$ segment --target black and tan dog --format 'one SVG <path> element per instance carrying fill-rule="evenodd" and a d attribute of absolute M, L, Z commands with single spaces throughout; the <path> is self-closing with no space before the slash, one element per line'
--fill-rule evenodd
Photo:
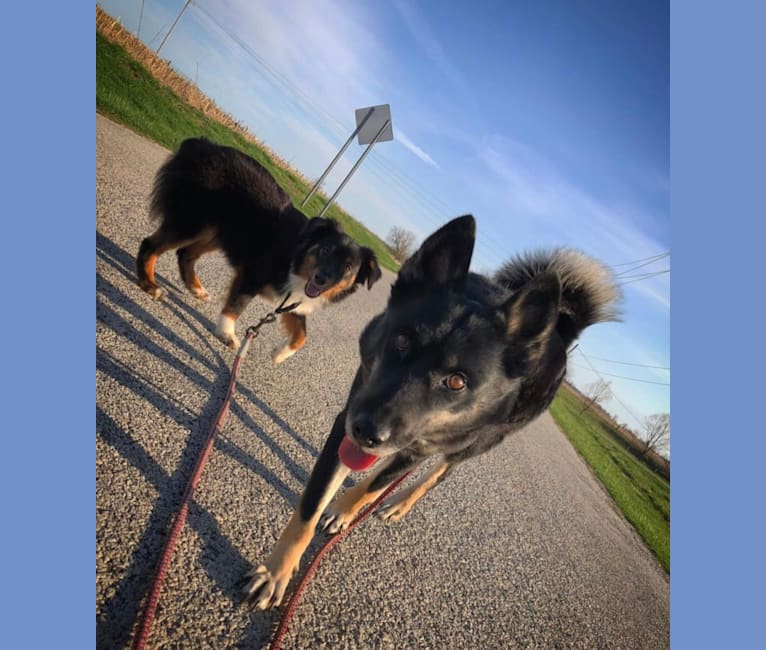
<path fill-rule="evenodd" d="M 330 506 L 323 524 L 332 534 L 346 528 L 361 508 L 374 501 L 389 484 L 428 457 L 439 455 L 434 468 L 415 484 L 384 504 L 380 513 L 385 520 L 399 521 L 429 489 L 444 479 L 455 466 L 496 446 L 509 434 L 528 424 L 548 407 L 566 372 L 568 346 L 591 324 L 616 318 L 620 293 L 606 267 L 578 252 L 562 249 L 517 258 L 503 266 L 493 279 L 468 272 L 475 238 L 475 219 L 466 216 L 455 219 L 430 236 L 401 268 L 386 309 L 366 326 L 359 340 L 361 361 L 344 410 L 338 415 L 297 508 L 268 559 L 249 574 L 244 597 L 249 604 L 264 609 L 279 604 L 324 511 Z M 341 495 L 333 505 L 329 503 L 351 470 L 366 468 L 377 456 L 380 469 Z"/>
<path fill-rule="evenodd" d="M 334 220 L 322 218 L 308 219 L 292 205 L 290 198 L 268 171 L 255 160 L 236 149 L 215 144 L 205 139 L 187 139 L 156 174 L 151 201 L 151 215 L 160 221 L 160 227 L 142 242 L 137 258 L 138 285 L 152 296 L 159 298 L 164 294 L 155 281 L 154 268 L 159 255 L 176 248 L 181 278 L 188 289 L 201 301 L 209 298 L 194 269 L 196 261 L 205 253 L 222 249 L 235 273 L 215 334 L 234 350 L 240 345 L 234 330 L 235 322 L 256 294 L 277 304 L 290 292 L 292 301 L 300 301 L 299 308 L 280 317 L 289 335 L 288 343 L 273 352 L 274 362 L 282 362 L 303 346 L 306 340 L 306 315 L 326 304 L 340 301 L 355 291 L 358 285 L 365 283 L 369 289 L 382 276 L 376 257 L 371 249 L 357 245 Z"/>

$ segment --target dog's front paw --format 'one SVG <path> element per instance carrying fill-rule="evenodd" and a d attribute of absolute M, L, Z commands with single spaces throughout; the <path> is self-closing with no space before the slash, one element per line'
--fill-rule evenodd
<path fill-rule="evenodd" d="M 222 313 L 218 323 L 214 332 L 215 336 L 231 349 L 236 350 L 240 347 L 240 342 L 234 332 L 235 319 Z"/>
<path fill-rule="evenodd" d="M 406 506 L 406 503 L 387 502 L 378 507 L 376 514 L 381 520 L 387 523 L 398 522 L 409 512 L 410 508 Z"/>
<path fill-rule="evenodd" d="M 330 505 L 321 519 L 319 525 L 320 529 L 325 531 L 332 535 L 337 534 L 345 530 L 354 518 L 354 513 L 341 512 L 335 505 Z"/>
<path fill-rule="evenodd" d="M 279 346 L 273 349 L 271 356 L 274 363 L 279 364 L 283 362 L 294 354 L 295 350 L 292 349 L 287 345 L 283 346 Z"/>
<path fill-rule="evenodd" d="M 233 350 L 238 350 L 240 345 L 240 340 L 235 336 L 231 334 L 226 333 L 222 333 L 216 332 L 216 337 L 228 347 Z"/>
<path fill-rule="evenodd" d="M 287 587 L 292 577 L 297 573 L 299 566 L 299 560 L 293 567 L 286 567 L 282 570 L 269 570 L 264 564 L 248 573 L 247 582 L 243 590 L 245 595 L 244 602 L 248 607 L 264 610 L 281 605 Z"/>

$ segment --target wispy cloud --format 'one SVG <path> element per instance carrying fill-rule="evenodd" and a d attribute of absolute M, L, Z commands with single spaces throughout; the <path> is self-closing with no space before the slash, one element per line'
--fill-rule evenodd
<path fill-rule="evenodd" d="M 474 155 L 481 165 L 481 173 L 468 173 L 467 178 L 485 195 L 492 196 L 513 215 L 517 224 L 526 224 L 528 230 L 537 234 L 547 232 L 551 238 L 586 248 L 610 263 L 621 263 L 654 255 L 667 247 L 644 233 L 638 224 L 649 222 L 647 218 L 642 219 L 640 208 L 633 206 L 610 205 L 571 181 L 549 161 L 532 149 L 505 137 L 494 136 L 485 139 Z M 626 285 L 666 310 L 670 307 L 668 276 L 659 276 L 648 280 Z"/>
<path fill-rule="evenodd" d="M 429 154 L 426 153 L 422 148 L 417 145 L 399 128 L 396 133 L 396 140 L 399 142 L 412 153 L 420 159 L 430 165 L 440 170 L 440 167 Z"/>

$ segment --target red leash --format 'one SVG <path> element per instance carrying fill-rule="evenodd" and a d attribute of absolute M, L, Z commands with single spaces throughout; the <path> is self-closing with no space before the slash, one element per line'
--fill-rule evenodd
<path fill-rule="evenodd" d="M 144 650 L 149 637 L 160 595 L 163 582 L 179 535 L 185 523 L 190 503 L 212 449 L 217 433 L 222 427 L 228 415 L 230 402 L 234 392 L 241 363 L 247 352 L 251 340 L 257 336 L 262 325 L 276 320 L 276 315 L 297 308 L 298 302 L 285 307 L 289 294 L 276 310 L 269 313 L 254 326 L 249 327 L 233 363 L 230 381 L 223 405 L 209 432 L 205 445 L 183 495 L 182 504 L 174 522 L 165 545 L 144 613 L 138 633 L 134 639 L 132 646 L 135 650 Z M 364 521 L 374 510 L 407 476 L 409 472 L 390 485 L 372 504 L 362 511 L 346 529 L 329 540 L 313 560 L 288 603 L 272 643 L 272 650 L 278 650 L 302 593 L 321 560 L 334 545 L 350 533 L 352 529 Z"/>
<path fill-rule="evenodd" d="M 138 634 L 134 640 L 133 646 L 134 650 L 143 650 L 147 642 L 158 602 L 163 581 L 174 550 L 177 539 L 184 525 L 192 497 L 213 446 L 217 433 L 222 426 L 228 414 L 230 401 L 233 394 L 240 365 L 249 345 L 250 341 L 256 334 L 249 329 L 243 342 L 238 351 L 232 368 L 229 386 L 222 409 L 210 429 L 206 443 L 184 494 L 181 507 L 172 527 L 163 552 L 144 614 L 141 626 Z"/>
<path fill-rule="evenodd" d="M 324 556 L 330 551 L 332 547 L 343 539 L 357 526 L 370 516 L 378 505 L 411 473 L 408 472 L 390 484 L 382 494 L 370 505 L 361 512 L 349 525 L 346 529 L 329 539 L 316 555 L 304 574 L 295 591 L 289 599 L 279 625 L 274 634 L 270 650 L 281 650 L 281 643 L 304 590 Z"/>
<path fill-rule="evenodd" d="M 291 294 L 288 294 L 277 308 L 265 316 L 255 325 L 248 328 L 244 339 L 236 355 L 232 368 L 230 381 L 224 403 L 209 432 L 204 448 L 184 493 L 180 509 L 169 534 L 158 568 L 139 631 L 133 642 L 133 649 L 143 650 L 148 639 L 158 603 L 163 581 L 179 535 L 184 525 L 192 497 L 213 446 L 214 441 L 228 414 L 230 402 L 235 388 L 241 362 L 247 352 L 251 340 L 257 336 L 262 325 L 276 321 L 276 315 L 297 308 L 298 302 L 284 307 Z"/>

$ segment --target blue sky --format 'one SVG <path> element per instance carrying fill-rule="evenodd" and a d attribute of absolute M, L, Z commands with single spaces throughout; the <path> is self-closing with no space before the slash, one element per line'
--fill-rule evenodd
<path fill-rule="evenodd" d="M 670 269 L 669 255 L 641 267 L 629 264 L 670 252 L 669 187 L 669 24 L 667 3 L 654 1 L 440 2 L 299 2 L 294 0 L 232 1 L 193 0 L 160 53 L 282 157 L 311 178 L 318 177 L 354 128 L 354 108 L 390 103 L 395 141 L 378 144 L 338 199 L 348 211 L 384 238 L 392 225 L 405 226 L 421 238 L 452 217 L 471 211 L 478 220 L 478 237 L 473 269 L 488 272 L 517 251 L 568 244 L 595 256 L 624 274 L 624 322 L 596 325 L 585 333 L 570 360 L 569 378 L 582 389 L 597 378 L 589 363 L 611 382 L 616 397 L 604 405 L 635 430 L 645 415 L 670 411 L 669 367 L 670 273 L 636 280 L 642 275 Z M 144 0 L 140 38 L 156 50 L 185 0 Z M 100 5 L 136 33 L 142 0 L 104 0 Z M 354 144 L 323 185 L 328 194 L 333 192 L 363 149 Z"/>

